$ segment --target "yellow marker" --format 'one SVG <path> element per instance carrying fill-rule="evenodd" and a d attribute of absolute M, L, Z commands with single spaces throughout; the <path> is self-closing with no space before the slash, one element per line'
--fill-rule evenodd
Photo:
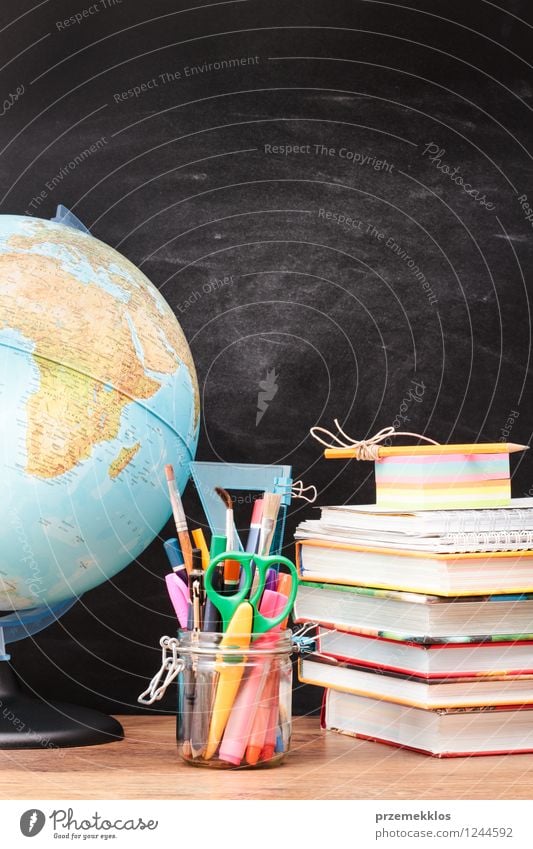
<path fill-rule="evenodd" d="M 209 551 L 202 528 L 198 528 L 191 531 L 192 535 L 196 547 L 200 549 L 201 553 L 202 563 L 202 567 L 204 571 L 208 568 L 210 560 L 210 556 Z"/>
<path fill-rule="evenodd" d="M 219 675 L 209 731 L 208 741 L 204 757 L 209 760 L 217 750 L 224 732 L 244 671 L 245 657 L 234 657 L 228 656 L 225 661 L 221 655 L 217 655 L 215 668 Z M 220 643 L 220 649 L 231 648 L 246 650 L 250 645 L 253 617 L 253 609 L 249 602 L 244 601 L 237 608 Z"/>
<path fill-rule="evenodd" d="M 475 454 L 481 454 L 514 453 L 520 451 L 527 450 L 529 446 L 510 443 L 499 443 L 450 444 L 438 445 L 394 446 L 377 446 L 378 455 L 379 459 L 398 456 L 426 456 L 460 454 L 470 455 Z M 327 448 L 324 452 L 325 459 L 349 459 L 357 456 L 357 446 L 339 448 Z"/>
<path fill-rule="evenodd" d="M 280 593 L 288 598 L 290 595 L 292 587 L 292 575 L 285 573 L 280 573 L 278 579 L 278 583 L 276 589 L 277 592 Z M 289 617 L 287 616 L 280 625 L 280 630 L 283 630 L 287 628 L 288 619 Z"/>

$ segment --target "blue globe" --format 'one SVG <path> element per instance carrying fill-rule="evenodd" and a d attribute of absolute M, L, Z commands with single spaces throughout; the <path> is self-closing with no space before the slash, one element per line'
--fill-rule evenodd
<path fill-rule="evenodd" d="M 181 328 L 168 304 L 142 272 L 115 250 L 86 233 L 53 221 L 6 215 L 0 217 L 0 372 L 2 517 L 0 527 L 0 629 L 4 613 L 17 611 L 22 623 L 37 609 L 46 610 L 74 599 L 119 572 L 145 549 L 169 518 L 170 508 L 164 473 L 165 463 L 173 463 L 179 488 L 183 490 L 196 449 L 199 420 L 199 391 L 192 357 Z"/>

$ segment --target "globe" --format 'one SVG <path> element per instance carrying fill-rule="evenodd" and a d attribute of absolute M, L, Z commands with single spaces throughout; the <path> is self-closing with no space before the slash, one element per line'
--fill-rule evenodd
<path fill-rule="evenodd" d="M 0 526 L 0 634 L 3 613 L 17 611 L 20 621 L 37 609 L 49 609 L 76 598 L 115 575 L 139 555 L 156 536 L 171 514 L 164 473 L 165 463 L 173 463 L 179 489 L 184 489 L 198 440 L 199 394 L 194 364 L 182 330 L 167 302 L 141 271 L 117 251 L 88 234 L 65 224 L 22 216 L 0 215 L 0 370 L 2 518 Z"/>

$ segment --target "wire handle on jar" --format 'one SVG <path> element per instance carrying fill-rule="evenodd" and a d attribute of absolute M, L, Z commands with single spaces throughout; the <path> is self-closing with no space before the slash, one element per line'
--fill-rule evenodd
<path fill-rule="evenodd" d="M 162 658 L 161 667 L 151 681 L 147 689 L 139 695 L 137 701 L 142 704 L 149 705 L 162 699 L 168 687 L 177 676 L 184 669 L 184 663 L 178 656 L 178 650 L 179 644 L 177 639 L 166 636 L 160 638 L 160 643 L 162 650 Z"/>

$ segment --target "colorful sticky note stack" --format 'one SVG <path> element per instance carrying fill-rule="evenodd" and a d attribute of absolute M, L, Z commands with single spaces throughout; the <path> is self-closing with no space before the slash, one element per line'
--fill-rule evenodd
<path fill-rule="evenodd" d="M 399 456 L 387 456 L 375 462 L 376 502 L 380 507 L 403 508 L 406 504 L 412 509 L 444 509 L 456 507 L 478 508 L 504 506 L 509 505 L 511 497 L 509 453 L 479 454 L 450 453 L 423 455 L 404 449 L 405 453 Z"/>

